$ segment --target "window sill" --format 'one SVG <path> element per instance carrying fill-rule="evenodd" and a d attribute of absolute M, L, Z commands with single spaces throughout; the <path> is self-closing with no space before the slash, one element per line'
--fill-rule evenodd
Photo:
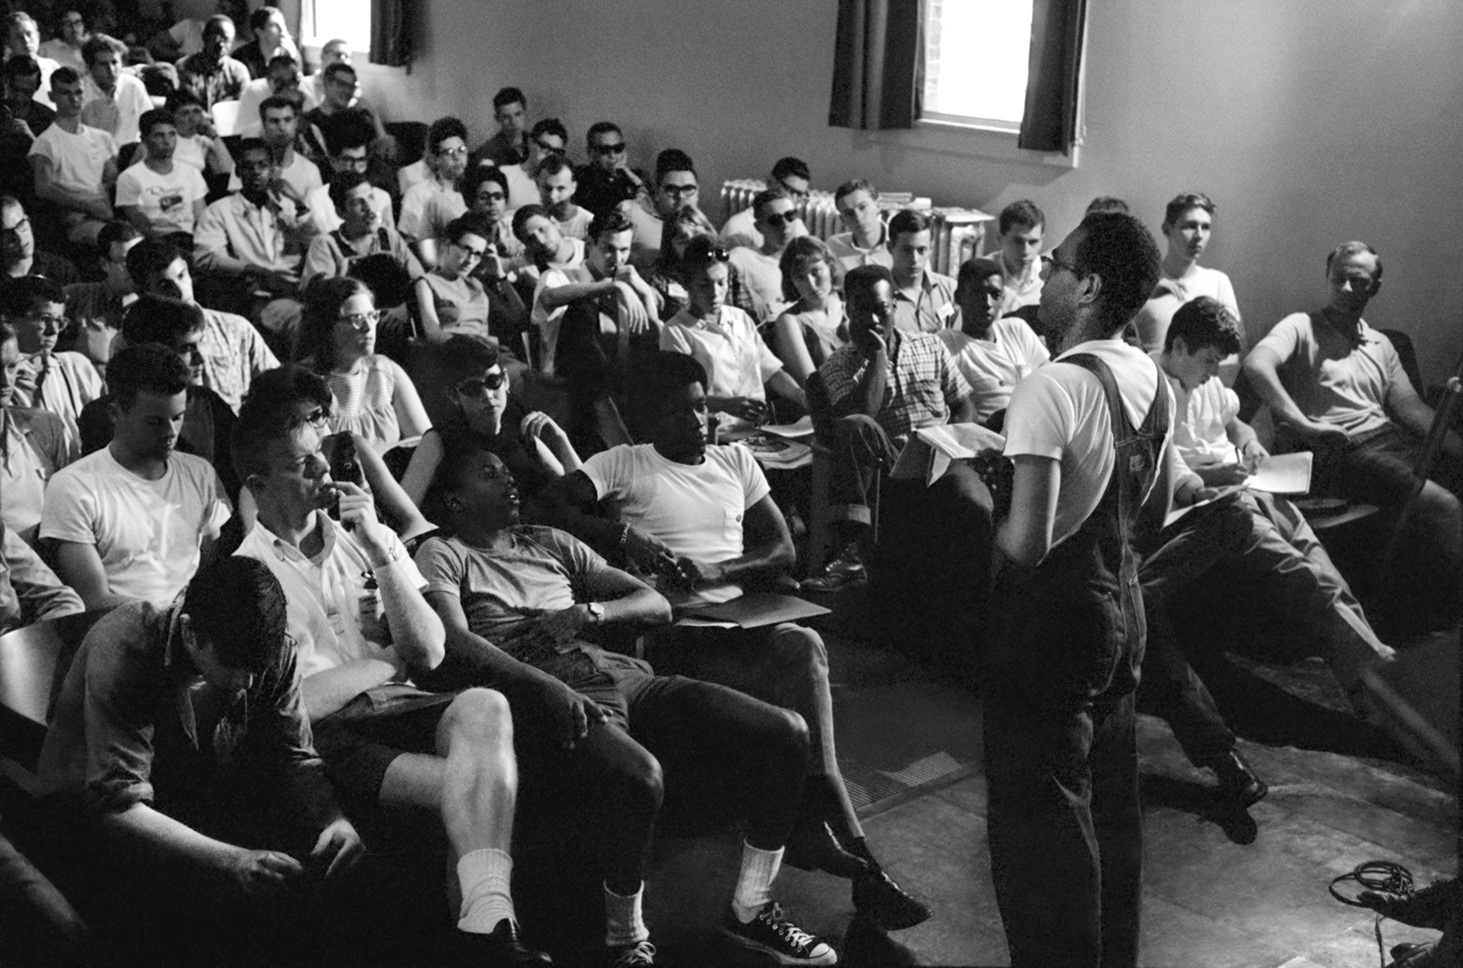
<path fill-rule="evenodd" d="M 914 129 L 856 132 L 860 136 L 876 143 L 899 145 L 906 148 L 979 157 L 1010 164 L 1029 164 L 1071 169 L 1079 168 L 1080 144 L 1073 147 L 1071 155 L 1024 150 L 1017 147 L 1018 132 L 1008 128 L 974 122 L 961 122 L 944 119 L 922 118 L 916 121 Z"/>

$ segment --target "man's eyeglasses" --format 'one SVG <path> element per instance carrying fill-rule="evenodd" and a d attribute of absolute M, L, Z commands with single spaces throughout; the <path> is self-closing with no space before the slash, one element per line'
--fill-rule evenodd
<path fill-rule="evenodd" d="M 626 150 L 626 143 L 622 142 L 615 144 L 602 144 L 594 146 L 591 149 L 594 153 L 602 155 L 610 155 L 622 153 Z"/>
<path fill-rule="evenodd" d="M 1057 269 L 1064 269 L 1076 275 L 1077 270 L 1075 265 L 1064 261 L 1058 257 L 1054 251 L 1042 255 L 1041 258 L 1043 266 L 1049 273 Z"/>
<path fill-rule="evenodd" d="M 770 226 L 780 229 L 798 220 L 798 216 L 795 211 L 790 210 L 786 212 L 772 212 L 764 213 L 763 220 Z"/>
<path fill-rule="evenodd" d="M 354 330 L 364 331 L 375 325 L 379 321 L 381 314 L 379 310 L 373 310 L 366 313 L 361 313 L 338 316 L 337 321 L 349 324 Z"/>
<path fill-rule="evenodd" d="M 487 253 L 487 248 L 477 248 L 458 242 L 454 244 L 467 256 L 474 260 L 481 260 Z"/>
<path fill-rule="evenodd" d="M 329 415 L 324 407 L 318 407 L 303 416 L 300 420 L 300 424 L 310 426 L 318 429 L 327 426 Z"/>
<path fill-rule="evenodd" d="M 534 144 L 542 151 L 549 154 L 556 154 L 561 155 L 565 153 L 565 147 L 548 143 L 540 139 L 534 139 Z"/>
<path fill-rule="evenodd" d="M 487 192 L 479 192 L 475 197 L 478 202 L 497 202 L 506 200 L 506 195 L 501 191 L 489 191 Z"/>
<path fill-rule="evenodd" d="M 450 148 L 439 148 L 436 154 L 440 157 L 463 157 L 467 155 L 468 150 L 465 144 Z"/>
<path fill-rule="evenodd" d="M 506 375 L 500 371 L 495 373 L 490 373 L 482 378 L 471 378 L 463 380 L 454 385 L 459 394 L 469 397 L 482 397 L 486 392 L 499 390 L 506 382 Z"/>
<path fill-rule="evenodd" d="M 667 195 L 678 198 L 687 197 L 697 194 L 699 190 L 699 186 L 695 185 L 661 185 L 661 191 Z"/>

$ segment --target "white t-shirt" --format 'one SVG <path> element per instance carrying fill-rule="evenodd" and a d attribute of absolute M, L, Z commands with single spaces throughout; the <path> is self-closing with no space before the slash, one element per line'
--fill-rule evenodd
<path fill-rule="evenodd" d="M 163 478 L 150 482 L 121 466 L 106 447 L 58 471 L 48 486 L 39 537 L 96 546 L 112 592 L 128 597 L 166 605 L 186 586 L 199 566 L 202 539 L 216 537 L 233 511 L 215 469 L 201 457 L 175 452 L 169 456 Z"/>
<path fill-rule="evenodd" d="M 323 184 L 319 168 L 299 153 L 295 153 L 290 163 L 281 169 L 279 177 L 298 192 L 302 198 L 307 198 Z M 229 192 L 238 192 L 243 188 L 236 169 L 231 176 L 228 187 Z"/>
<path fill-rule="evenodd" d="M 738 247 L 731 250 L 730 263 L 737 268 L 752 297 L 758 323 L 774 318 L 787 303 L 782 290 L 782 275 L 780 267 L 780 257 L 766 255 L 755 249 Z"/>
<path fill-rule="evenodd" d="M 412 186 L 403 196 L 397 229 L 403 236 L 413 239 L 424 239 L 424 215 L 427 202 L 434 195 L 449 192 L 461 196 L 454 188 L 445 188 L 434 179 L 429 179 Z"/>
<path fill-rule="evenodd" d="M 1107 487 L 1115 460 L 1110 414 L 1101 383 L 1095 375 L 1076 365 L 1061 363 L 1060 358 L 1037 369 L 1013 391 L 1005 419 L 1006 457 L 1030 455 L 1059 460 L 1060 478 L 1052 547 L 1071 537 L 1096 508 Z M 1159 391 L 1172 396 L 1165 381 L 1159 381 L 1159 368 L 1143 352 L 1119 340 L 1098 340 L 1081 343 L 1063 356 L 1090 353 L 1108 365 L 1117 384 L 1129 422 L 1135 427 L 1141 424 Z M 1165 459 L 1177 463 L 1176 451 L 1165 445 Z"/>
<path fill-rule="evenodd" d="M 116 200 L 118 206 L 136 206 L 147 221 L 152 231 L 161 234 L 179 232 L 192 234 L 195 222 L 194 203 L 206 199 L 208 189 L 199 170 L 187 164 L 174 163 L 169 174 L 157 173 L 145 164 L 139 163 L 130 167 L 118 177 Z"/>
<path fill-rule="evenodd" d="M 521 164 L 517 165 L 499 166 L 499 171 L 504 175 L 507 182 L 507 210 L 509 214 L 525 204 L 537 204 L 540 199 L 536 184 Z"/>
<path fill-rule="evenodd" d="M 1361 435 L 1389 425 L 1388 411 L 1396 413 L 1418 396 L 1389 337 L 1360 320 L 1355 344 L 1328 324 L 1321 313 L 1294 313 L 1281 320 L 1257 345 L 1274 353 L 1282 362 L 1279 372 L 1288 393 L 1307 417 L 1339 427 L 1349 435 Z"/>
<path fill-rule="evenodd" d="M 324 531 L 324 548 L 310 559 L 257 522 L 235 554 L 262 561 L 281 583 L 287 603 L 287 629 L 297 645 L 300 676 L 307 677 L 354 660 L 376 658 L 401 666 L 393 650 L 388 627 L 375 612 L 363 622 L 363 610 L 379 602 L 380 591 L 366 589 L 366 579 L 371 573 L 371 562 L 350 533 L 322 512 L 315 515 Z M 414 588 L 425 591 L 427 584 L 394 533 L 386 532 L 398 558 L 390 567 L 403 569 Z"/>
<path fill-rule="evenodd" d="M 27 154 L 45 158 L 49 163 L 57 185 L 71 192 L 101 196 L 106 163 L 117 155 L 116 145 L 112 136 L 104 131 L 81 124 L 75 135 L 65 131 L 58 124 L 53 123 L 37 136 Z"/>
<path fill-rule="evenodd" d="M 582 207 L 576 206 L 573 214 L 563 220 L 554 219 L 563 238 L 588 241 L 589 231 L 593 218 L 592 213 Z"/>
<path fill-rule="evenodd" d="M 1185 391 L 1178 379 L 1168 376 L 1168 381 L 1176 402 L 1173 436 L 1173 444 L 1179 455 L 1190 468 L 1213 465 L 1237 464 L 1241 458 L 1226 432 L 1227 424 L 1239 414 L 1240 402 L 1236 392 L 1225 386 L 1218 376 L 1210 378 L 1190 392 Z M 1158 363 L 1162 353 L 1153 353 L 1152 358 Z"/>
<path fill-rule="evenodd" d="M 140 141 L 139 122 L 142 114 L 154 106 L 142 81 L 128 72 L 118 75 L 113 94 L 109 97 L 98 87 L 87 72 L 83 72 L 84 103 L 81 118 L 83 123 L 109 131 L 119 146 Z"/>
<path fill-rule="evenodd" d="M 399 193 L 404 196 L 412 187 L 431 178 L 431 174 L 423 158 L 398 170 L 398 183 Z M 532 197 L 536 200 L 538 195 L 535 188 Z"/>
<path fill-rule="evenodd" d="M 1195 275 L 1183 281 L 1166 277 L 1160 279 L 1155 295 L 1148 300 L 1136 316 L 1135 323 L 1145 351 L 1154 352 L 1164 349 L 1166 334 L 1174 314 L 1183 304 L 1201 296 L 1213 298 L 1225 305 L 1238 320 L 1240 316 L 1236 298 L 1229 277 L 1222 271 L 1198 266 Z"/>
<path fill-rule="evenodd" d="M 688 465 L 668 460 L 648 444 L 617 446 L 591 457 L 581 468 L 601 498 L 618 509 L 622 521 L 663 541 L 676 556 L 714 564 L 743 555 L 743 524 L 746 511 L 771 492 L 767 480 L 750 450 L 739 445 L 709 446 L 700 465 Z M 658 589 L 676 606 L 725 602 L 741 595 L 741 587 L 728 584 L 689 592 L 663 586 Z"/>
<path fill-rule="evenodd" d="M 186 137 L 179 135 L 173 157 L 174 162 L 188 165 L 195 168 L 201 173 L 205 173 L 207 169 L 207 154 L 212 145 L 212 140 L 205 136 L 196 134 Z"/>
<path fill-rule="evenodd" d="M 941 330 L 936 335 L 944 342 L 962 375 L 973 390 L 972 400 L 977 408 L 976 419 L 982 422 L 1008 405 L 1012 389 L 1028 375 L 1050 359 L 1049 351 L 1026 322 L 1018 317 L 1005 317 L 996 321 L 992 328 L 993 343 L 969 336 L 960 330 L 958 318 L 952 327 Z"/>
<path fill-rule="evenodd" d="M 784 367 L 782 362 L 762 340 L 750 316 L 737 307 L 723 306 L 713 321 L 697 319 L 687 310 L 682 310 L 661 328 L 659 348 L 692 356 L 705 368 L 708 377 L 707 394 L 714 396 L 745 397 L 756 400 L 766 400 L 764 383 Z M 721 430 L 743 429 L 751 425 L 726 413 L 718 414 Z"/>
<path fill-rule="evenodd" d="M 575 269 L 583 264 L 585 253 L 584 241 L 577 239 L 568 239 L 573 248 L 570 258 L 563 262 L 550 265 L 542 272 L 536 284 L 530 318 L 532 323 L 540 329 L 541 370 L 548 375 L 554 375 L 555 368 L 557 339 L 567 305 L 550 310 L 543 305 L 543 296 L 548 290 L 573 283 L 578 279 L 571 277 L 568 271 Z"/>
<path fill-rule="evenodd" d="M 755 225 L 754 209 L 750 206 L 732 215 L 721 228 L 720 237 L 725 244 L 734 247 L 743 246 L 759 250 L 765 240 Z"/>

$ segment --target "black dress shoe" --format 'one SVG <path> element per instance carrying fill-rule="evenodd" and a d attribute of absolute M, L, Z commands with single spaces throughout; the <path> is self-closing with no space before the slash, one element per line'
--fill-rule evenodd
<path fill-rule="evenodd" d="M 454 945 L 457 964 L 474 968 L 547 968 L 552 965 L 552 960 L 547 953 L 528 947 L 519 940 L 516 925 L 509 919 L 504 918 L 496 925 L 492 933 L 486 934 L 455 931 Z"/>
<path fill-rule="evenodd" d="M 839 877 L 853 879 L 870 872 L 871 868 L 864 860 L 844 850 L 825 821 L 800 818 L 790 835 L 785 846 L 784 863 L 806 871 L 821 870 Z"/>
<path fill-rule="evenodd" d="M 855 878 L 853 884 L 853 902 L 857 916 L 883 930 L 889 931 L 909 928 L 928 920 L 932 913 L 927 906 L 907 893 L 882 870 L 871 870 L 866 874 Z"/>
<path fill-rule="evenodd" d="M 1241 754 L 1232 748 L 1227 754 L 1209 764 L 1219 780 L 1219 788 L 1225 799 L 1240 807 L 1249 807 L 1265 797 L 1268 792 L 1268 785 L 1258 778 Z"/>

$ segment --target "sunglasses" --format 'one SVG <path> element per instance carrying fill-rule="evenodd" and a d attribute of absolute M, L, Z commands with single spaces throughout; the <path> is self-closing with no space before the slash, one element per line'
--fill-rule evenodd
<path fill-rule="evenodd" d="M 596 154 L 607 155 L 611 155 L 621 153 L 626 150 L 626 143 L 622 142 L 615 144 L 604 144 L 593 146 L 591 150 Z"/>
<path fill-rule="evenodd" d="M 506 200 L 506 195 L 501 191 L 491 191 L 489 192 L 480 192 L 476 194 L 475 199 L 481 202 L 502 201 Z"/>
<path fill-rule="evenodd" d="M 459 394 L 469 397 L 479 397 L 490 391 L 495 391 L 501 388 L 506 380 L 506 375 L 501 372 L 491 373 L 482 378 L 471 378 L 460 381 L 454 387 Z"/>
<path fill-rule="evenodd" d="M 550 144 L 538 139 L 534 139 L 535 145 L 541 150 L 548 153 L 561 155 L 565 153 L 565 148 L 561 146 Z"/>
<path fill-rule="evenodd" d="M 775 228 L 782 228 L 798 220 L 797 212 L 790 210 L 789 211 L 778 213 L 771 212 L 763 214 L 763 220 L 769 225 Z"/>

